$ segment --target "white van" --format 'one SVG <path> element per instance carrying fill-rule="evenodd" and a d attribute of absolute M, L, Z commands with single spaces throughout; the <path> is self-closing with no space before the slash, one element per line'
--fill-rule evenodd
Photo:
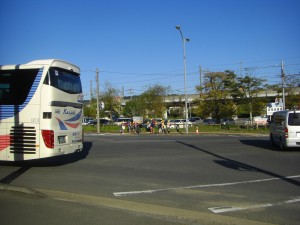
<path fill-rule="evenodd" d="M 287 111 L 280 111 L 274 112 L 273 116 L 271 117 L 270 126 L 270 140 L 273 145 L 277 145 L 282 149 L 289 147 L 300 147 L 300 110 L 294 111 L 289 111 L 285 110 Z"/>

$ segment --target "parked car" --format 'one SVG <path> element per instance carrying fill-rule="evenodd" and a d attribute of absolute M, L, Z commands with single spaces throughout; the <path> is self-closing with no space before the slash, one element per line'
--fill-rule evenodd
<path fill-rule="evenodd" d="M 217 124 L 217 120 L 215 119 L 204 119 L 202 123 L 202 124 L 207 125 Z"/>
<path fill-rule="evenodd" d="M 96 120 L 93 119 L 89 121 L 88 124 L 89 125 L 96 125 L 97 124 L 97 120 Z"/>
<path fill-rule="evenodd" d="M 105 125 L 109 125 L 110 124 L 110 120 L 106 119 L 102 119 L 101 117 L 100 122 L 100 124 Z"/>
<path fill-rule="evenodd" d="M 92 118 L 83 118 L 82 126 L 83 125 L 95 125 L 96 123 L 96 121 Z"/>
<path fill-rule="evenodd" d="M 202 117 L 192 117 L 191 116 L 190 121 L 194 121 L 194 124 L 200 124 L 204 121 L 200 118 Z"/>
<path fill-rule="evenodd" d="M 220 120 L 221 125 L 235 125 L 236 124 L 234 120 L 233 119 L 223 118 Z"/>
<path fill-rule="evenodd" d="M 175 120 L 173 119 L 171 120 L 169 120 L 170 127 L 168 128 L 174 129 L 176 127 Z"/>
<path fill-rule="evenodd" d="M 132 118 L 129 118 L 122 117 L 118 118 L 115 122 L 115 125 L 121 126 L 119 125 L 124 124 L 131 123 L 132 122 Z"/>
<path fill-rule="evenodd" d="M 268 125 L 268 119 L 269 118 L 265 117 L 255 116 L 257 117 L 253 117 L 252 120 L 252 125 L 255 126 L 264 126 Z M 245 123 L 246 127 L 247 126 L 251 125 L 251 121 L 249 117 Z"/>
<path fill-rule="evenodd" d="M 193 124 L 191 125 L 195 125 L 197 120 L 193 119 L 189 119 L 189 121 Z"/>
<path fill-rule="evenodd" d="M 184 123 L 183 121 L 185 120 L 181 119 L 174 119 L 176 120 L 171 120 L 170 123 L 170 128 L 176 128 L 177 125 L 179 127 L 182 128 Z"/>
<path fill-rule="evenodd" d="M 255 116 L 257 117 L 253 117 L 253 124 L 259 126 L 264 126 L 268 124 L 268 118 L 266 117 Z"/>
<path fill-rule="evenodd" d="M 194 121 L 188 119 L 187 122 L 188 126 L 192 126 L 194 123 Z M 183 119 L 184 120 L 182 120 L 184 127 L 186 123 L 186 119 Z"/>

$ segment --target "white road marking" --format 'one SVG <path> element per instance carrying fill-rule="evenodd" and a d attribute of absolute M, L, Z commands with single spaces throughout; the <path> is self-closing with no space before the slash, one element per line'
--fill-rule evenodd
<path fill-rule="evenodd" d="M 215 187 L 228 186 L 242 184 L 255 183 L 271 181 L 283 179 L 299 178 L 300 176 L 300 175 L 295 175 L 293 176 L 288 176 L 275 178 L 271 178 L 255 180 L 244 181 L 236 182 L 223 183 L 215 184 L 198 185 L 182 187 L 165 188 L 159 189 L 145 190 L 137 191 L 119 192 L 115 192 L 112 194 L 116 197 L 120 197 L 130 195 L 149 194 L 156 193 L 154 192 L 167 191 L 181 189 L 194 189 L 198 188 Z"/>
<path fill-rule="evenodd" d="M 300 197 L 297 197 L 295 198 L 281 202 L 275 203 L 271 203 L 259 204 L 246 206 L 240 207 L 228 206 L 230 207 L 224 206 L 226 207 L 217 207 L 207 208 L 214 213 L 218 214 L 219 213 L 223 213 L 237 211 L 245 210 L 250 209 L 260 208 L 264 208 L 269 207 L 276 206 L 284 204 L 289 204 L 297 202 L 300 202 Z"/>

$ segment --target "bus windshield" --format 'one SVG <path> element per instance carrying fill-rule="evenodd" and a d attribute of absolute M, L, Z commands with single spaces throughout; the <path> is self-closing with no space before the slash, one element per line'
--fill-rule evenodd
<path fill-rule="evenodd" d="M 82 88 L 80 79 L 79 74 L 76 73 L 71 71 L 62 69 L 60 68 L 56 68 L 52 67 L 51 69 L 50 67 L 48 74 L 45 79 L 44 84 L 50 85 L 60 90 L 70 94 L 78 94 L 82 93 Z"/>
<path fill-rule="evenodd" d="M 26 99 L 35 79 L 39 71 L 39 69 L 20 69 L 18 70 L 0 70 L 0 105 L 19 105 L 23 104 Z"/>

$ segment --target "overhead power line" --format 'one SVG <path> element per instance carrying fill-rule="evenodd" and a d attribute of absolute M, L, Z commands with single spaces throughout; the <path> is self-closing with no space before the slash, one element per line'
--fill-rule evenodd
<path fill-rule="evenodd" d="M 145 76 L 160 75 L 183 75 L 181 74 L 175 73 L 177 74 L 169 73 L 147 73 L 131 72 L 127 72 L 111 71 L 104 70 L 100 72 L 105 73 L 117 74 L 132 75 L 140 75 Z"/>
<path fill-rule="evenodd" d="M 114 85 L 124 85 L 128 87 L 133 84 L 139 84 L 136 86 L 148 85 L 154 81 L 161 83 L 165 83 L 166 85 L 177 86 L 183 82 L 180 79 L 183 73 L 179 73 L 175 70 L 167 72 L 152 72 L 150 73 L 132 72 L 112 71 L 108 70 L 100 70 L 102 75 L 109 74 L 107 80 L 107 81 L 112 83 Z M 272 68 L 279 68 L 282 66 L 279 64 L 260 65 L 258 66 L 252 65 L 247 67 L 247 64 L 254 62 L 243 62 L 241 67 L 241 62 L 234 64 L 212 65 L 208 66 L 204 65 L 201 66 L 205 69 L 202 70 L 203 73 L 216 72 L 223 72 L 227 70 L 233 71 L 238 74 L 238 72 L 245 72 L 250 70 L 257 71 L 257 76 L 267 78 L 269 83 L 275 83 L 279 76 Z M 197 70 L 190 70 L 187 74 L 188 78 L 188 82 L 194 83 L 194 87 L 188 87 L 189 91 L 195 90 L 195 86 L 198 85 L 199 74 L 198 67 Z M 285 70 L 290 69 L 286 75 L 287 77 L 292 76 L 299 78 L 300 72 L 297 74 L 300 63 L 291 63 L 285 65 Z M 81 71 L 81 73 L 86 73 L 95 72 L 95 69 L 86 69 Z M 118 74 L 125 75 L 121 77 L 113 76 L 113 74 L 118 75 Z M 268 62 L 265 60 L 263 61 L 254 61 L 258 63 L 263 62 Z M 118 82 L 110 82 L 113 80 L 117 79 L 118 77 Z M 216 66 L 223 66 L 223 68 L 215 68 Z M 231 67 L 236 64 L 235 68 Z M 168 83 L 164 82 L 169 79 Z M 179 91 L 181 89 L 175 88 Z M 228 68 L 224 68 L 225 66 Z"/>

